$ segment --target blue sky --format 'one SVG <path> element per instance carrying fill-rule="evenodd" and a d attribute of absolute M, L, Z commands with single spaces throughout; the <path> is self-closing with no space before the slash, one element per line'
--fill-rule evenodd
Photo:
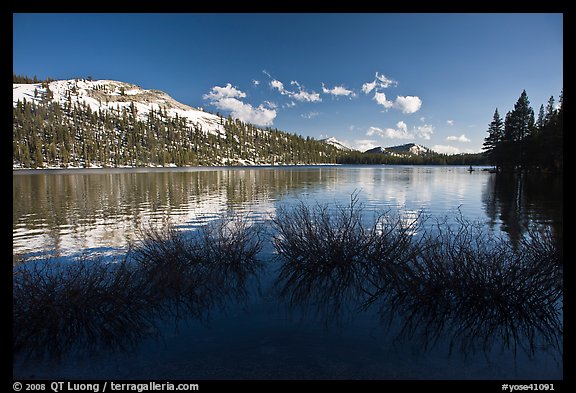
<path fill-rule="evenodd" d="M 563 86 L 563 14 L 321 14 L 13 14 L 13 71 L 18 74 L 59 79 L 91 76 L 95 79 L 112 79 L 136 84 L 144 88 L 163 90 L 182 103 L 286 131 L 316 138 L 333 136 L 359 149 L 415 142 L 448 153 L 479 152 L 495 107 L 505 116 L 525 88 L 535 112 L 553 95 L 557 101 Z"/>

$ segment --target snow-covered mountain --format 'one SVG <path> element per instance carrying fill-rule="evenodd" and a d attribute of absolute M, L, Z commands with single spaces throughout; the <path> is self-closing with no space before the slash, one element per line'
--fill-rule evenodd
<path fill-rule="evenodd" d="M 353 149 L 334 137 L 330 137 L 325 139 L 321 139 L 320 141 L 333 146 L 342 151 L 351 151 L 355 150 Z"/>
<path fill-rule="evenodd" d="M 389 154 L 398 156 L 413 155 L 420 156 L 425 155 L 434 154 L 435 152 L 428 148 L 418 144 L 412 143 L 401 145 L 383 148 L 384 147 L 377 147 L 366 151 L 366 153 L 372 153 Z"/>
<path fill-rule="evenodd" d="M 50 99 L 59 103 L 63 106 L 66 102 L 85 104 L 90 107 L 92 111 L 118 110 L 129 109 L 133 102 L 137 112 L 137 117 L 145 122 L 150 111 L 166 110 L 168 116 L 186 118 L 190 125 L 200 125 L 203 131 L 215 134 L 223 134 L 224 130 L 220 118 L 216 115 L 205 112 L 201 108 L 196 108 L 180 103 L 162 91 L 144 89 L 139 86 L 123 82 L 107 80 L 70 79 L 72 80 L 59 80 L 50 82 L 47 90 L 44 83 L 30 84 L 13 84 L 13 106 L 15 107 L 18 100 L 38 103 L 46 99 L 49 90 Z"/>
<path fill-rule="evenodd" d="M 181 103 L 160 90 L 148 90 L 136 85 L 110 80 L 71 79 L 36 83 L 13 83 L 13 168 L 177 166 L 230 165 L 269 165 L 334 164 L 343 152 L 331 144 L 274 129 L 263 129 L 239 120 L 219 116 Z"/>
<path fill-rule="evenodd" d="M 380 153 L 386 153 L 386 149 L 382 147 L 379 146 L 365 151 L 365 153 L 375 154 Z"/>

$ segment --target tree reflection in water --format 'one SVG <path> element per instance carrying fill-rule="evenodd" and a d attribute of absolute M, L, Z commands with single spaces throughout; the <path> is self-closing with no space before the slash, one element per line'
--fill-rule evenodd
<path fill-rule="evenodd" d="M 418 218 L 408 221 L 397 218 L 392 221 L 386 213 L 376 217 L 371 223 L 367 224 L 362 205 L 358 203 L 357 194 L 353 194 L 349 206 L 338 206 L 333 209 L 326 205 L 318 205 L 310 207 L 303 203 L 292 209 L 279 209 L 273 221 L 278 233 L 273 239 L 274 247 L 283 263 L 276 284 L 281 297 L 287 299 L 292 306 L 301 305 L 312 306 L 329 320 L 342 314 L 342 308 L 348 306 L 357 307 L 359 299 L 364 299 L 383 285 L 396 278 L 394 266 L 403 264 L 413 257 L 414 249 L 411 245 L 411 236 L 418 222 Z M 382 261 L 379 266 L 371 262 L 375 260 Z"/>
<path fill-rule="evenodd" d="M 57 358 L 72 351 L 96 352 L 105 349 L 134 349 L 144 338 L 157 335 L 159 322 L 167 318 L 201 318 L 210 312 L 214 305 L 224 305 L 229 298 L 240 299 L 245 295 L 245 286 L 248 279 L 256 274 L 261 265 L 256 257 L 261 247 L 260 230 L 254 226 L 249 226 L 245 218 L 223 218 L 192 233 L 179 232 L 169 225 L 163 228 L 145 228 L 125 259 L 111 263 L 82 257 L 69 261 L 34 261 L 16 266 L 13 275 L 13 354 L 33 358 Z"/>
<path fill-rule="evenodd" d="M 13 274 L 13 356 L 20 354 L 35 358 L 50 357 L 58 357 L 75 348 L 81 348 L 90 352 L 95 351 L 99 348 L 113 348 L 128 349 L 133 347 L 145 336 L 154 332 L 153 303 L 139 294 L 143 292 L 144 284 L 136 271 L 123 260 L 114 264 L 105 264 L 100 261 L 80 257 L 71 262 L 41 261 L 33 261 L 17 266 Z"/>
<path fill-rule="evenodd" d="M 288 299 L 292 305 L 313 305 L 328 318 L 338 317 L 343 311 L 343 304 L 360 311 L 375 307 L 389 328 L 393 320 L 401 326 L 398 338 L 420 339 L 422 349 L 431 348 L 440 341 L 448 340 L 450 351 L 457 349 L 465 354 L 478 350 L 487 352 L 496 347 L 512 349 L 515 354 L 520 347 L 531 357 L 539 349 L 561 352 L 563 331 L 562 316 L 562 255 L 549 229 L 531 229 L 515 245 L 506 239 L 486 232 L 482 225 L 457 218 L 455 224 L 450 220 L 439 221 L 422 233 L 423 226 L 416 221 L 406 223 L 399 217 L 392 219 L 383 215 L 369 223 L 362 219 L 362 208 L 353 201 L 348 208 L 337 207 L 336 213 L 329 213 L 327 206 L 308 207 L 302 204 L 291 211 L 282 211 L 274 222 L 279 232 L 273 241 L 283 264 L 277 282 L 280 295 Z"/>
<path fill-rule="evenodd" d="M 147 286 L 145 296 L 154 300 L 155 305 L 162 306 L 164 312 L 170 311 L 177 315 L 181 312 L 199 318 L 215 305 L 222 305 L 231 299 L 239 300 L 246 296 L 246 284 L 248 279 L 255 276 L 262 266 L 257 256 L 261 248 L 261 227 L 254 225 L 250 226 L 246 217 L 223 217 L 204 226 L 190 236 L 179 231 L 169 224 L 162 227 L 147 227 L 142 229 L 139 239 L 133 246 L 130 255 Z"/>
<path fill-rule="evenodd" d="M 529 237 L 524 237 L 516 248 L 502 238 L 487 235 L 481 228 L 462 221 L 456 229 L 438 225 L 433 235 L 427 235 L 418 254 L 403 272 L 403 280 L 379 303 L 382 317 L 387 320 L 399 316 L 402 324 L 401 336 L 412 338 L 419 337 L 424 348 L 442 339 L 447 339 L 451 350 L 456 347 L 465 354 L 479 350 L 487 352 L 496 347 L 511 349 L 516 353 L 519 347 L 532 357 L 538 349 L 562 350 L 562 279 L 560 255 L 552 246 L 554 242 L 549 231 L 543 233 L 532 230 Z"/>
<path fill-rule="evenodd" d="M 551 229 L 554 238 L 557 243 L 557 249 L 561 252 L 563 248 L 563 174 L 515 173 L 499 173 L 490 176 L 482 195 L 482 199 L 485 211 L 489 219 L 489 225 L 493 227 L 497 222 L 501 222 L 501 229 L 508 234 L 510 240 L 515 247 L 529 227 L 535 224 L 540 224 Z"/>

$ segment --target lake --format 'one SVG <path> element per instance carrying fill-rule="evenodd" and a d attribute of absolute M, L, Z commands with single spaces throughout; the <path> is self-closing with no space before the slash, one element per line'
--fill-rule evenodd
<path fill-rule="evenodd" d="M 129 349 L 101 348 L 88 352 L 79 347 L 57 359 L 32 360 L 15 354 L 14 378 L 210 379 L 562 379 L 562 332 L 540 329 L 547 338 L 534 345 L 521 334 L 540 322 L 531 320 L 511 321 L 509 325 L 486 326 L 469 315 L 478 315 L 478 303 L 456 313 L 439 310 L 433 315 L 424 314 L 408 296 L 389 298 L 383 295 L 366 308 L 353 296 L 339 298 L 337 293 L 305 293 L 295 299 L 280 296 L 278 277 L 283 263 L 269 238 L 275 235 L 272 222 L 283 208 L 293 208 L 301 202 L 308 206 L 346 206 L 355 195 L 367 218 L 376 213 L 396 213 L 405 219 L 423 219 L 422 227 L 430 232 L 441 224 L 449 226 L 463 221 L 476 223 L 481 229 L 481 236 L 503 238 L 515 249 L 531 234 L 530 227 L 548 231 L 560 251 L 563 243 L 563 222 L 562 177 L 550 175 L 502 175 L 455 166 L 306 166 L 298 167 L 126 169 L 13 171 L 13 266 L 17 267 L 27 260 L 72 261 L 79 256 L 109 258 L 124 254 L 143 229 L 171 222 L 178 230 L 191 232 L 232 212 L 247 216 L 250 223 L 262 225 L 266 231 L 258 259 L 262 264 L 247 281 L 240 295 L 225 296 L 207 305 L 198 315 L 180 315 L 178 320 L 158 318 L 153 337 L 144 336 Z M 514 332 L 512 344 L 503 332 L 516 324 L 524 324 Z M 529 297 L 540 288 L 521 287 L 517 292 Z M 528 310 L 528 314 L 542 315 L 543 310 Z M 561 275 L 561 266 L 552 266 L 551 270 Z M 439 321 L 443 311 L 450 323 Z M 560 309 L 561 297 L 553 306 Z M 562 321 L 561 310 L 555 317 Z"/>

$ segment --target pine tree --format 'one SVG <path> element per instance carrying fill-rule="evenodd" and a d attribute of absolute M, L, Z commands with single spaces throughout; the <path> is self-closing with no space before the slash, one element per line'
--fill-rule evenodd
<path fill-rule="evenodd" d="M 551 96 L 548 101 L 546 108 L 546 113 L 544 119 L 544 125 L 548 125 L 552 123 L 555 119 L 556 115 L 556 111 L 554 107 L 554 98 L 555 97 Z"/>
<path fill-rule="evenodd" d="M 510 143 L 506 150 L 506 154 L 508 154 L 512 165 L 521 167 L 526 164 L 526 141 L 530 136 L 534 128 L 534 112 L 530 105 L 526 91 L 524 89 L 514 107 L 514 110 L 507 115 L 505 123 L 505 140 Z"/>
<path fill-rule="evenodd" d="M 38 167 L 42 168 L 44 165 L 43 159 L 42 144 L 40 140 L 39 139 L 36 143 L 35 154 L 35 163 L 36 167 Z"/>
<path fill-rule="evenodd" d="M 543 103 L 540 107 L 537 120 L 536 123 L 536 129 L 539 133 L 540 132 L 544 129 L 545 121 L 545 115 Z"/>
<path fill-rule="evenodd" d="M 514 111 L 512 112 L 513 120 L 513 132 L 515 136 L 515 140 L 521 141 L 528 137 L 533 130 L 534 122 L 534 112 L 530 105 L 527 94 L 524 89 L 517 102 L 514 107 Z"/>
<path fill-rule="evenodd" d="M 498 167 L 500 166 L 501 162 L 499 155 L 501 149 L 501 145 L 504 139 L 504 124 L 500 115 L 497 108 L 496 108 L 494 113 L 492 122 L 489 125 L 488 131 L 488 136 L 484 139 L 483 148 L 485 155 L 489 158 L 490 162 L 492 162 Z"/>
<path fill-rule="evenodd" d="M 504 124 L 498 112 L 498 108 L 495 109 L 493 119 L 488 126 L 488 136 L 484 140 L 483 149 L 488 153 L 498 146 L 499 143 L 501 143 L 504 137 Z"/>

